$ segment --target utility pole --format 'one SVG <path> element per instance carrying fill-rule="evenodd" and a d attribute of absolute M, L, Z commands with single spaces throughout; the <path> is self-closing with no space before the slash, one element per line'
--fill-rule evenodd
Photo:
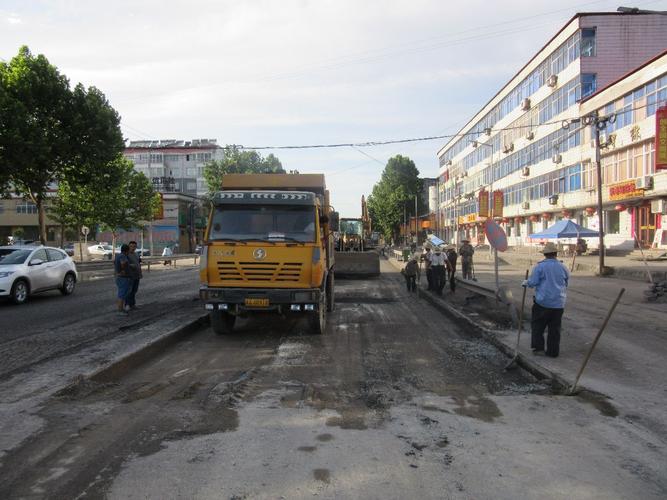
<path fill-rule="evenodd" d="M 592 127 L 592 134 L 594 138 L 595 150 L 596 185 L 597 195 L 597 203 L 599 242 L 599 275 L 603 277 L 605 270 L 604 219 L 602 200 L 602 188 L 603 184 L 602 179 L 601 156 L 601 147 L 605 147 L 609 144 L 600 145 L 600 131 L 605 129 L 608 123 L 614 123 L 616 119 L 616 114 L 601 116 L 596 112 L 579 119 L 564 120 L 561 125 L 563 129 L 568 129 L 571 124 L 582 122 L 584 126 L 589 125 Z"/>
<path fill-rule="evenodd" d="M 418 194 L 419 193 L 415 194 L 415 243 L 418 244 L 418 202 Z"/>

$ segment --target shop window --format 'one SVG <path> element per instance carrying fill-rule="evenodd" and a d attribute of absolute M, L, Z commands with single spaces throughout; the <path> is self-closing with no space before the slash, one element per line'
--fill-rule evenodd
<path fill-rule="evenodd" d="M 620 213 L 615 210 L 605 212 L 606 218 L 606 234 L 620 234 Z"/>

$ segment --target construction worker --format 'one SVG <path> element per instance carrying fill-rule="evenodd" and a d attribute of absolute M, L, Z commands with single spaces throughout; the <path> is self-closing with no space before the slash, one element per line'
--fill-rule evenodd
<path fill-rule="evenodd" d="M 433 290 L 433 279 L 431 267 L 431 259 L 430 261 L 431 253 L 431 247 L 424 247 L 424 251 L 421 255 L 420 260 L 424 262 L 426 277 L 427 278 L 428 290 L 431 291 Z"/>
<path fill-rule="evenodd" d="M 548 242 L 541 251 L 545 258 L 536 265 L 529 279 L 522 282 L 522 286 L 536 289 L 531 316 L 531 326 L 532 330 L 531 347 L 535 355 L 545 355 L 556 358 L 559 354 L 559 348 L 561 324 L 566 298 L 566 291 L 569 280 L 569 273 L 567 269 L 557 258 L 557 247 L 553 242 Z M 546 327 L 548 331 L 545 353 L 544 331 Z"/>
<path fill-rule="evenodd" d="M 459 254 L 462 258 L 462 271 L 463 279 L 473 279 L 473 274 L 472 270 L 473 268 L 473 261 L 474 249 L 470 243 L 469 239 L 466 238 L 462 240 L 462 244 L 459 250 Z"/>
<path fill-rule="evenodd" d="M 406 280 L 406 284 L 408 292 L 416 292 L 417 286 L 416 284 L 419 279 L 419 267 L 417 255 L 413 255 L 408 262 L 402 271 Z"/>
<path fill-rule="evenodd" d="M 456 250 L 454 245 L 447 247 L 446 255 L 449 263 L 449 272 L 450 288 L 453 293 L 455 290 L 455 276 L 457 260 L 457 255 Z"/>

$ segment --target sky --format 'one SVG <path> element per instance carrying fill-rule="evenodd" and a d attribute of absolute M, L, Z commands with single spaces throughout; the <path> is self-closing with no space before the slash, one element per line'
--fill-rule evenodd
<path fill-rule="evenodd" d="M 577 12 L 614 11 L 620 5 L 667 11 L 667 0 L 600 1 L 570 0 L 468 0 L 462 3 L 439 0 L 378 1 L 374 0 L 143 0 L 85 1 L 67 0 L 0 0 L 0 59 L 10 60 L 24 44 L 35 54 L 44 54 L 71 82 L 99 88 L 122 117 L 121 127 L 126 140 L 216 138 L 219 145 L 234 144 L 247 147 L 290 146 L 374 142 L 455 134 Z M 411 158 L 424 178 L 438 175 L 437 151 L 446 144 L 447 138 L 382 146 L 259 150 L 263 155 L 276 154 L 286 170 L 325 174 L 333 205 L 344 218 L 361 216 L 361 196 L 370 194 L 389 158 L 398 154 Z"/>

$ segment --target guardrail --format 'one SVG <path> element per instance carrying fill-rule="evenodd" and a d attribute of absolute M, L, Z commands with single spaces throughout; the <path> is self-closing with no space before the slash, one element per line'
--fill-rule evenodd
<path fill-rule="evenodd" d="M 152 264 L 167 263 L 173 267 L 175 267 L 178 260 L 194 259 L 194 265 L 196 265 L 199 257 L 201 257 L 197 254 L 177 254 L 169 256 L 150 256 L 141 258 L 142 264 L 149 271 Z M 76 262 L 77 270 L 81 272 L 109 269 L 113 270 L 113 262 L 110 260 L 94 260 L 96 261 Z"/>

